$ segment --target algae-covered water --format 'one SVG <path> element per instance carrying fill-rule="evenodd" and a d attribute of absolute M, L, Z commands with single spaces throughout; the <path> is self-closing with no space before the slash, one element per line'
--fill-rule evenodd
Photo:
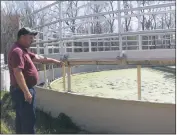
<path fill-rule="evenodd" d="M 126 69 L 114 70 L 97 72 L 81 74 L 77 75 L 72 75 L 71 84 L 72 92 L 80 94 L 89 96 L 93 96 L 109 98 L 125 99 L 130 100 L 137 100 L 137 71 L 136 67 L 131 69 Z M 150 68 L 142 68 L 141 73 L 141 83 L 142 99 L 140 100 L 154 102 L 171 103 L 175 103 L 175 76 L 174 74 L 162 71 L 155 70 Z M 63 91 L 63 83 L 62 79 L 58 79 L 60 80 L 57 80 L 51 84 L 52 89 L 59 91 Z M 66 87 L 67 89 L 67 84 Z"/>

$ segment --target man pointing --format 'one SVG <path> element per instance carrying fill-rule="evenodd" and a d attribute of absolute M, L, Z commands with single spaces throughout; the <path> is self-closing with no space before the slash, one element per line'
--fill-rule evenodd
<path fill-rule="evenodd" d="M 37 83 L 38 79 L 38 72 L 33 62 L 46 63 L 53 63 L 58 64 L 62 66 L 63 62 L 50 58 L 42 57 L 44 56 L 39 56 L 29 51 L 28 49 L 33 41 L 34 38 L 37 34 L 37 32 L 33 31 L 28 28 L 22 28 L 18 31 L 17 40 L 12 46 L 8 54 L 8 63 L 10 74 L 10 80 L 11 84 L 10 91 L 16 112 L 16 119 L 15 123 L 16 127 L 16 134 L 34 134 L 35 132 L 34 128 L 36 119 L 35 112 L 35 102 L 36 92 L 34 88 L 34 87 Z"/>

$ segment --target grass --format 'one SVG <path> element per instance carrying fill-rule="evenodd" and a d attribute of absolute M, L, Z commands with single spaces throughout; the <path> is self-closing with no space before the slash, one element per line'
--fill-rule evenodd
<path fill-rule="evenodd" d="M 1 120 L 1 134 L 11 134 L 12 133 L 3 120 Z"/>
<path fill-rule="evenodd" d="M 86 131 L 82 131 L 79 127 L 75 125 L 69 117 L 63 113 L 60 113 L 58 117 L 59 118 L 54 118 L 49 114 L 42 111 L 43 110 L 36 109 L 37 122 L 36 123 L 36 133 L 41 134 L 72 134 L 81 133 L 86 133 Z M 11 134 L 15 133 L 15 113 L 12 107 L 11 97 L 10 96 L 8 92 L 2 91 L 1 92 L 1 134 Z"/>

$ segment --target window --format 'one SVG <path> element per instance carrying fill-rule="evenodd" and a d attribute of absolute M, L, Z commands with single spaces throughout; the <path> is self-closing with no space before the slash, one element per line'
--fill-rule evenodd
<path fill-rule="evenodd" d="M 59 48 L 54 48 L 54 53 L 59 53 Z"/>
<path fill-rule="evenodd" d="M 105 42 L 105 46 L 110 46 L 110 42 Z"/>
<path fill-rule="evenodd" d="M 41 43 L 40 42 L 39 47 L 44 47 L 44 45 L 45 44 Z"/>
<path fill-rule="evenodd" d="M 71 47 L 72 45 L 72 43 L 71 42 L 67 42 L 66 45 L 67 47 Z"/>
<path fill-rule="evenodd" d="M 105 50 L 106 51 L 110 51 L 110 47 L 106 47 Z"/>
<path fill-rule="evenodd" d="M 37 49 L 33 48 L 31 48 L 31 52 L 36 53 L 37 53 Z"/>
<path fill-rule="evenodd" d="M 84 48 L 84 52 L 89 52 L 89 48 Z"/>
<path fill-rule="evenodd" d="M 72 48 L 67 48 L 66 52 L 67 51 L 68 52 L 72 52 Z"/>
<path fill-rule="evenodd" d="M 82 52 L 82 48 L 74 48 L 74 52 Z"/>
<path fill-rule="evenodd" d="M 44 54 L 44 49 L 40 49 L 40 54 Z"/>
<path fill-rule="evenodd" d="M 97 42 L 93 42 L 92 41 L 91 46 L 97 46 Z"/>
<path fill-rule="evenodd" d="M 97 48 L 93 48 L 91 49 L 93 52 L 97 51 Z"/>
<path fill-rule="evenodd" d="M 48 50 L 49 54 L 52 54 L 52 48 L 51 48 L 49 49 Z"/>
<path fill-rule="evenodd" d="M 103 51 L 103 47 L 99 47 L 98 50 L 99 51 Z"/>
<path fill-rule="evenodd" d="M 119 47 L 111 47 L 111 50 L 119 50 Z"/>
<path fill-rule="evenodd" d="M 74 42 L 74 46 L 77 47 L 81 47 L 82 46 L 82 42 Z"/>
<path fill-rule="evenodd" d="M 89 45 L 89 43 L 87 42 L 83 42 L 83 46 L 86 47 L 90 46 Z"/>
<path fill-rule="evenodd" d="M 111 46 L 118 46 L 118 42 L 111 42 Z"/>
<path fill-rule="evenodd" d="M 103 46 L 103 42 L 98 42 L 98 46 Z"/>

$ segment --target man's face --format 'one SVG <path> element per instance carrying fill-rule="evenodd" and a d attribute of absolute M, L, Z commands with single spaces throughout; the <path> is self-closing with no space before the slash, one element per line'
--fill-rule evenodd
<path fill-rule="evenodd" d="M 33 35 L 25 35 L 21 36 L 21 41 L 22 41 L 24 46 L 27 48 L 29 48 L 33 41 L 34 41 L 34 37 L 36 36 Z"/>

